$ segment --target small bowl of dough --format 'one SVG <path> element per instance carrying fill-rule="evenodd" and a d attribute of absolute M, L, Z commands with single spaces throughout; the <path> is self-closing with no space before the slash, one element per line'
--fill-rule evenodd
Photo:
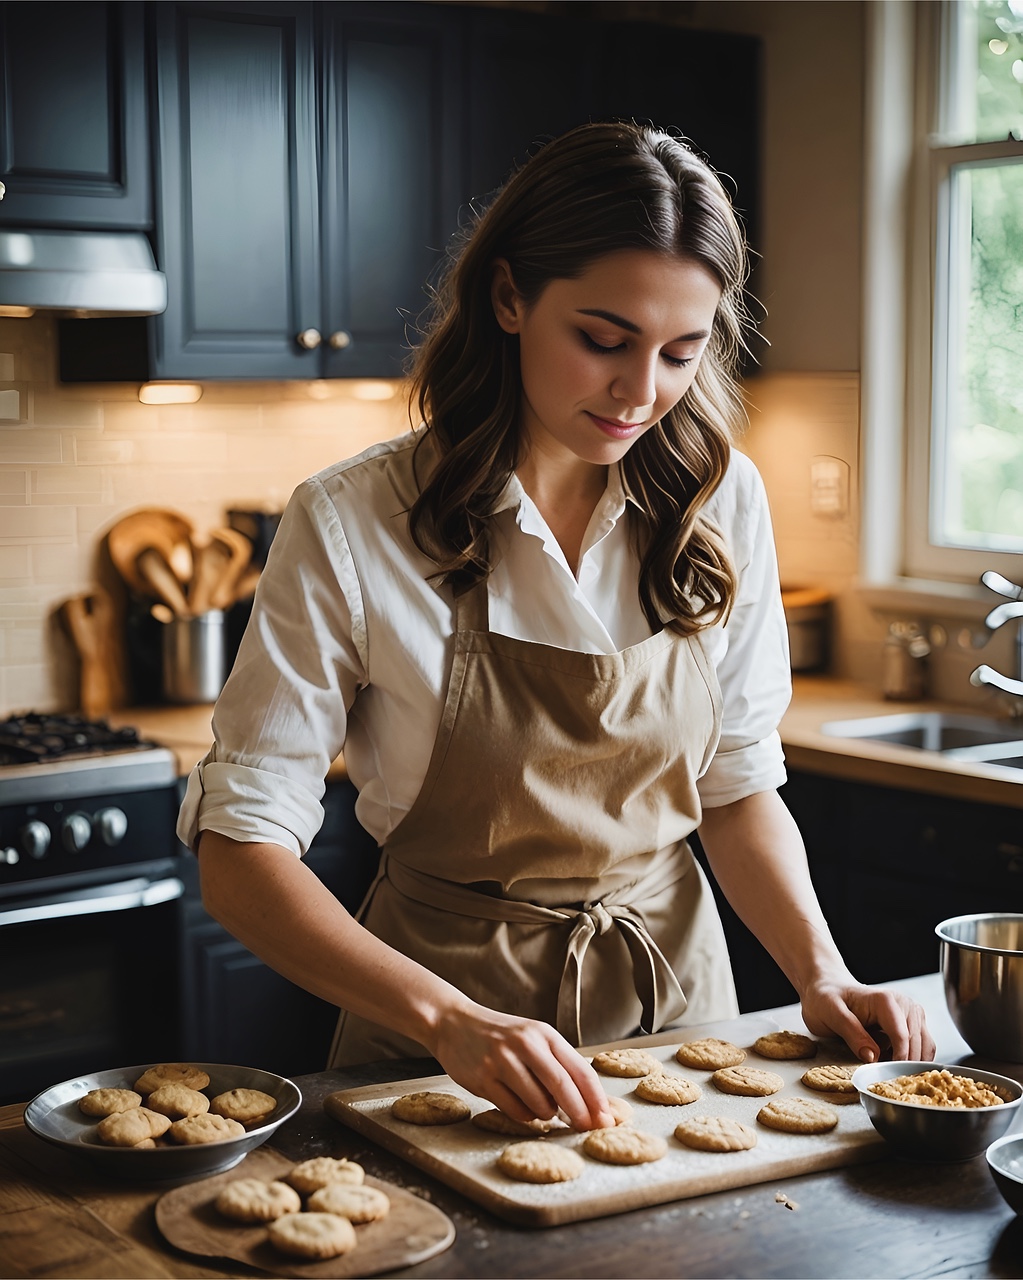
<path fill-rule="evenodd" d="M 150 1063 L 82 1075 L 42 1091 L 26 1107 L 25 1126 L 39 1138 L 84 1159 L 108 1176 L 144 1183 L 179 1184 L 228 1170 L 268 1139 L 280 1125 L 296 1112 L 303 1098 L 293 1081 L 260 1069 L 233 1065 L 201 1063 Z M 130 1139 L 147 1126 L 141 1122 L 151 1122 L 150 1136 L 130 1145 Z M 163 1086 L 165 1081 L 182 1089 L 179 1097 Z"/>
<path fill-rule="evenodd" d="M 1023 1134 L 1013 1133 L 999 1138 L 987 1148 L 986 1160 L 995 1183 L 1004 1200 L 1017 1215 L 1023 1216 Z"/>
<path fill-rule="evenodd" d="M 923 1061 L 893 1061 L 860 1066 L 851 1078 L 872 1124 L 900 1158 L 933 1161 L 963 1161 L 979 1155 L 1010 1126 L 1023 1100 L 1023 1086 L 1010 1078 L 970 1066 L 966 1068 Z"/>

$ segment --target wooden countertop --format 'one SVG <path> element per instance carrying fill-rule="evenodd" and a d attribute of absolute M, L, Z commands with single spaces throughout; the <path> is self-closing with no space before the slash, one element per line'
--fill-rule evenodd
<path fill-rule="evenodd" d="M 1000 1197 L 982 1155 L 958 1164 L 897 1161 L 881 1148 L 878 1160 L 694 1198 L 540 1231 L 511 1226 L 328 1117 L 322 1100 L 337 1089 L 431 1073 L 429 1062 L 407 1060 L 299 1077 L 304 1105 L 275 1135 L 273 1146 L 293 1161 L 325 1154 L 359 1159 L 369 1174 L 427 1197 L 453 1220 L 457 1234 L 453 1247 L 434 1259 L 392 1274 L 413 1277 L 760 1277 L 771 1276 L 892 1278 L 949 1276 L 1019 1277 L 1023 1226 Z M 254 1275 L 247 1267 L 180 1254 L 161 1240 L 152 1209 L 161 1191 L 102 1181 L 63 1153 L 38 1140 L 22 1126 L 20 1105 L 0 1109 L 0 1274 L 9 1277 L 210 1277 Z M 986 1066 L 1021 1079 L 1023 1064 L 1008 1066 L 973 1057 L 948 1018 L 938 974 L 893 984 L 925 1004 L 942 1064 Z M 780 1027 L 801 1028 L 797 1007 L 768 1011 Z M 778 1192 L 799 1207 L 789 1209 Z M 765 1014 L 750 1014 L 760 1024 Z"/>
<path fill-rule="evenodd" d="M 898 714 L 903 711 L 930 710 L 970 714 L 969 707 L 934 701 L 903 703 L 887 701 L 869 686 L 822 676 L 796 676 L 793 699 L 780 727 L 788 767 L 835 777 L 980 802 L 1023 808 L 1023 771 L 989 764 L 970 764 L 947 760 L 934 753 L 898 746 L 832 737 L 821 733 L 821 725 L 831 720 Z M 143 735 L 175 751 L 181 775 L 187 775 L 198 760 L 204 756 L 212 740 L 211 727 L 212 705 L 132 707 L 113 713 L 109 718 L 114 726 L 132 725 Z M 333 780 L 347 777 L 343 757 L 338 757 L 327 776 Z"/>

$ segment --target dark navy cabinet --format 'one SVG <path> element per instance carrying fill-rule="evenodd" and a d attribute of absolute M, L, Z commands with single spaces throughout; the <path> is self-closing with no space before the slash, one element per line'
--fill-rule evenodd
<path fill-rule="evenodd" d="M 43 3 L 22 1 L 0 4 L 0 177 L 7 191 L 0 205 L 0 226 L 148 230 L 152 219 L 150 192 L 144 45 L 145 7 L 142 3 L 57 2 Z"/>

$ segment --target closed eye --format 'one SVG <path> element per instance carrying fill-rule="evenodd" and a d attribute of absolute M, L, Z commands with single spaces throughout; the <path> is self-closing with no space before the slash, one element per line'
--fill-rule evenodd
<path fill-rule="evenodd" d="M 606 345 L 598 342 L 588 333 L 580 328 L 578 332 L 585 347 L 596 354 L 609 355 L 622 351 L 625 347 L 625 342 L 610 345 Z M 678 357 L 672 356 L 667 353 L 662 353 L 662 360 L 672 368 L 683 368 L 692 363 L 694 357 L 690 356 L 684 357 Z"/>

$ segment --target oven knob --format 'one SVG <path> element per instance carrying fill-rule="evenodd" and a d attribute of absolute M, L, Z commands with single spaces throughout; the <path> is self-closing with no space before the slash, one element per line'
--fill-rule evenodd
<path fill-rule="evenodd" d="M 94 822 L 98 829 L 103 842 L 108 846 L 115 846 L 122 841 L 127 831 L 128 825 L 127 817 L 121 809 L 113 807 L 100 810 L 94 817 Z"/>
<path fill-rule="evenodd" d="M 65 850 L 71 853 L 81 852 L 88 844 L 91 837 L 92 825 L 88 816 L 81 812 L 76 812 L 69 815 L 63 822 L 61 834 Z"/>
<path fill-rule="evenodd" d="M 8 847 L 4 849 L 0 849 L 0 862 L 4 862 L 9 865 L 16 865 L 20 860 L 20 856 L 18 850 L 12 847 Z"/>
<path fill-rule="evenodd" d="M 20 833 L 20 841 L 23 850 L 34 859 L 40 859 L 44 857 L 50 845 L 51 835 L 49 828 L 43 821 L 34 820 L 27 823 Z"/>

